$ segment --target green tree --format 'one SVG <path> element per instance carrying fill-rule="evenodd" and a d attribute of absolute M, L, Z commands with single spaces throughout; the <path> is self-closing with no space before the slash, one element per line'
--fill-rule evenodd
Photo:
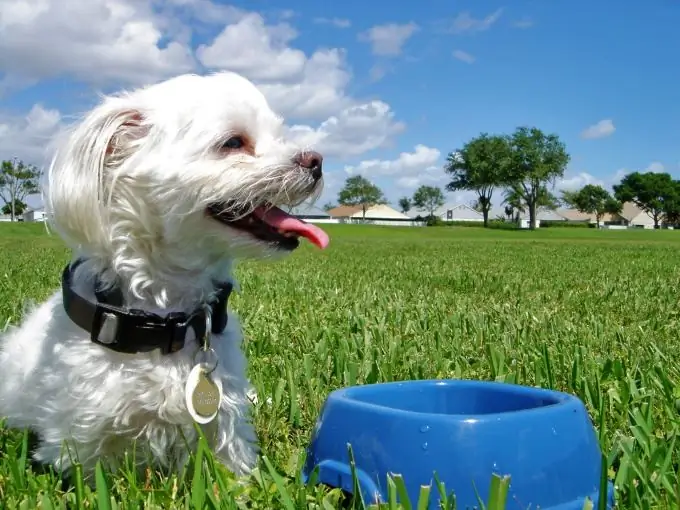
<path fill-rule="evenodd" d="M 564 145 L 556 134 L 544 134 L 540 129 L 533 127 L 519 127 L 507 140 L 509 148 L 509 162 L 506 168 L 505 181 L 514 191 L 520 195 L 528 210 L 531 230 L 537 227 L 537 210 L 541 203 L 552 196 L 548 190 L 547 185 L 563 175 L 570 158 Z"/>
<path fill-rule="evenodd" d="M 16 209 L 17 203 L 23 203 L 28 195 L 35 194 L 39 192 L 39 180 L 42 173 L 34 166 L 28 165 L 16 159 L 3 161 L 0 167 L 0 198 L 9 209 L 9 213 L 11 217 L 11 221 L 15 221 L 17 215 L 20 214 Z"/>
<path fill-rule="evenodd" d="M 336 207 L 332 202 L 328 202 L 323 206 L 323 210 L 327 212 L 332 209 Z"/>
<path fill-rule="evenodd" d="M 541 208 L 553 210 L 557 209 L 560 205 L 560 199 L 550 191 L 546 185 L 540 187 L 537 195 L 536 204 L 537 210 Z"/>
<path fill-rule="evenodd" d="M 415 192 L 412 199 L 413 205 L 419 209 L 424 211 L 428 211 L 430 217 L 434 217 L 434 211 L 438 208 L 444 205 L 445 200 L 444 195 L 441 189 L 437 187 L 422 185 Z"/>
<path fill-rule="evenodd" d="M 672 213 L 678 202 L 678 186 L 668 173 L 641 172 L 634 172 L 625 176 L 618 185 L 613 186 L 615 198 L 623 203 L 632 202 L 638 207 L 649 214 L 653 218 L 655 228 L 659 228 L 659 224 L 666 212 Z"/>
<path fill-rule="evenodd" d="M 520 193 L 515 188 L 507 188 L 504 192 L 504 197 L 503 202 L 506 206 L 505 212 L 514 222 L 519 222 L 520 215 L 526 211 L 526 206 Z"/>
<path fill-rule="evenodd" d="M 675 180 L 674 183 L 676 190 L 673 199 L 668 200 L 664 205 L 664 222 L 669 225 L 677 227 L 680 223 L 680 181 Z"/>
<path fill-rule="evenodd" d="M 494 189 L 503 184 L 510 155 L 507 139 L 503 136 L 491 135 L 483 133 L 464 144 L 463 147 L 448 154 L 444 168 L 445 172 L 451 176 L 451 182 L 445 187 L 450 191 L 474 191 L 477 195 L 477 201 L 484 219 L 484 227 L 488 226 L 489 212 Z"/>
<path fill-rule="evenodd" d="M 560 193 L 561 195 L 559 200 L 562 205 L 567 208 L 576 209 L 575 200 L 579 190 L 573 191 L 575 190 L 562 190 Z"/>
<path fill-rule="evenodd" d="M 510 187 L 505 189 L 503 204 L 506 204 L 505 212 L 507 216 L 519 223 L 520 215 L 528 210 L 528 205 L 525 200 L 523 194 L 515 187 Z M 536 195 L 536 209 L 545 208 L 553 210 L 558 208 L 560 203 L 558 198 L 548 190 L 547 186 L 541 186 Z"/>
<path fill-rule="evenodd" d="M 398 203 L 401 210 L 404 214 L 408 213 L 411 209 L 412 207 L 412 203 L 410 198 L 406 197 L 401 197 L 403 198 L 400 198 Z"/>
<path fill-rule="evenodd" d="M 622 205 L 619 201 L 612 197 L 608 191 L 601 186 L 597 185 L 588 184 L 576 192 L 571 198 L 574 207 L 581 212 L 588 214 L 594 214 L 596 218 L 596 225 L 599 229 L 601 219 L 606 213 L 613 214 L 619 214 L 622 209 Z"/>
<path fill-rule="evenodd" d="M 338 201 L 341 205 L 352 206 L 356 206 L 360 205 L 362 208 L 362 219 L 365 219 L 366 211 L 370 206 L 387 203 L 381 189 L 362 176 L 358 175 L 347 178 L 343 189 L 339 192 Z"/>
<path fill-rule="evenodd" d="M 14 200 L 14 211 L 16 215 L 21 215 L 26 210 L 27 206 L 25 203 L 19 200 Z M 3 214 L 8 215 L 12 215 L 12 209 L 11 204 L 5 204 L 0 210 Z"/>
<path fill-rule="evenodd" d="M 482 207 L 480 202 L 478 199 L 474 199 L 469 202 L 469 207 L 478 212 L 482 213 Z"/>

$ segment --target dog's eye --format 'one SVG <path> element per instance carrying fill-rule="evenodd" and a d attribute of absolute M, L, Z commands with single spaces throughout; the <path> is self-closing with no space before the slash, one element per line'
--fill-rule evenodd
<path fill-rule="evenodd" d="M 239 149 L 244 147 L 245 143 L 243 138 L 239 136 L 235 136 L 228 139 L 222 146 L 223 149 L 228 149 L 232 150 Z"/>

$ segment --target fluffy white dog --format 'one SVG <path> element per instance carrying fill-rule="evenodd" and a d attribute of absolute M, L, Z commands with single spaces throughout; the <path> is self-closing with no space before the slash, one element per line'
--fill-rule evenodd
<path fill-rule="evenodd" d="M 0 342 L 0 417 L 7 417 L 8 426 L 33 430 L 39 439 L 33 453 L 34 460 L 66 472 L 76 459 L 90 475 L 98 458 L 119 466 L 120 454 L 136 445 L 138 460 L 177 470 L 187 461 L 198 437 L 194 429 L 197 401 L 185 394 L 192 370 L 200 364 L 204 378 L 221 387 L 209 440 L 218 460 L 239 476 L 249 473 L 256 464 L 258 451 L 250 416 L 249 387 L 238 319 L 226 309 L 235 258 L 284 255 L 297 247 L 301 235 L 323 249 L 329 241 L 324 232 L 285 213 L 276 206 L 295 205 L 318 193 L 322 185 L 322 155 L 300 148 L 284 138 L 283 123 L 254 85 L 237 74 L 222 73 L 207 76 L 185 75 L 148 87 L 106 98 L 72 129 L 48 170 L 44 197 L 51 225 L 74 250 L 74 261 L 64 269 L 62 289 L 26 316 L 21 327 L 10 329 Z"/>

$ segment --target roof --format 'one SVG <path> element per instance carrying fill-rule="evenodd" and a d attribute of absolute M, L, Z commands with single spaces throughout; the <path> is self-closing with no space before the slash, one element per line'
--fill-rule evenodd
<path fill-rule="evenodd" d="M 411 217 L 401 212 L 386 204 L 377 204 L 367 206 L 366 211 L 366 219 L 412 219 Z M 355 206 L 339 206 L 329 210 L 328 215 L 338 218 L 357 217 L 363 217 L 363 210 L 362 205 L 357 205 Z"/>
<path fill-rule="evenodd" d="M 401 212 L 387 204 L 378 204 L 368 208 L 366 212 L 366 218 L 381 219 L 396 219 L 401 220 L 412 219 L 407 215 Z M 361 208 L 356 214 L 361 212 Z"/>
<path fill-rule="evenodd" d="M 476 218 L 483 218 L 483 215 L 468 205 L 463 203 L 446 203 L 441 207 L 435 210 L 435 216 L 441 216 L 446 215 L 448 211 L 456 211 L 461 212 L 465 215 Z M 458 216 L 461 217 L 460 213 Z"/>
<path fill-rule="evenodd" d="M 595 219 L 594 214 L 584 213 L 575 209 L 560 209 L 558 213 L 569 221 L 594 221 Z"/>
<path fill-rule="evenodd" d="M 618 215 L 606 213 L 601 217 L 601 221 L 606 222 L 611 221 L 615 221 L 619 216 L 630 222 L 635 218 L 641 214 L 644 214 L 644 211 L 631 202 L 627 202 L 623 204 L 621 213 Z M 596 218 L 595 214 L 590 214 L 581 212 L 575 209 L 561 209 L 557 212 L 570 221 L 584 221 L 595 222 Z"/>
<path fill-rule="evenodd" d="M 637 206 L 631 202 L 625 202 L 620 215 L 626 220 L 631 221 L 637 216 L 644 212 L 644 211 Z"/>
<path fill-rule="evenodd" d="M 288 213 L 297 216 L 317 216 L 330 217 L 330 215 L 325 211 L 317 207 L 307 203 L 304 203 L 297 206 L 288 209 Z"/>
<path fill-rule="evenodd" d="M 328 210 L 327 214 L 334 217 L 347 217 L 351 216 L 357 212 L 362 211 L 362 205 L 352 206 L 341 205 L 334 208 Z"/>

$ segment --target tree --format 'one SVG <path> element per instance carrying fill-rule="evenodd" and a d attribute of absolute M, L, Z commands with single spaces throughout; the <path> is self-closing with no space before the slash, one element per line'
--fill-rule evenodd
<path fill-rule="evenodd" d="M 621 203 L 632 202 L 638 207 L 649 214 L 653 218 L 655 228 L 659 228 L 659 224 L 667 211 L 672 214 L 678 202 L 678 186 L 668 173 L 641 172 L 634 172 L 625 176 L 618 185 L 613 186 L 615 196 Z"/>
<path fill-rule="evenodd" d="M 579 190 L 573 191 L 575 190 L 561 190 L 561 196 L 559 200 L 564 207 L 575 209 L 576 207 L 575 200 Z"/>
<path fill-rule="evenodd" d="M 336 207 L 332 202 L 328 202 L 323 206 L 323 210 L 326 212 L 327 212 L 332 209 Z"/>
<path fill-rule="evenodd" d="M 365 219 L 366 210 L 373 205 L 382 204 L 386 203 L 382 190 L 367 179 L 362 176 L 358 175 L 347 178 L 343 189 L 339 192 L 339 196 L 338 200 L 341 205 L 352 206 L 356 206 L 361 205 L 362 209 L 362 218 Z"/>
<path fill-rule="evenodd" d="M 522 198 L 529 212 L 530 228 L 535 229 L 537 225 L 537 210 L 542 200 L 551 196 L 546 185 L 563 176 L 570 158 L 564 145 L 556 134 L 545 135 L 540 129 L 533 127 L 519 127 L 507 140 L 509 148 L 509 161 L 506 169 L 505 180 Z"/>
<path fill-rule="evenodd" d="M 19 200 L 14 200 L 14 211 L 16 215 L 21 215 L 27 209 L 27 205 L 23 202 Z M 11 215 L 12 208 L 10 204 L 5 204 L 0 210 L 3 214 L 7 215 Z"/>
<path fill-rule="evenodd" d="M 676 190 L 673 198 L 668 200 L 664 205 L 664 210 L 663 219 L 666 224 L 677 228 L 680 223 L 680 181 L 675 180 L 674 185 Z"/>
<path fill-rule="evenodd" d="M 478 212 L 482 213 L 482 207 L 480 202 L 478 199 L 474 199 L 469 202 L 469 207 Z"/>
<path fill-rule="evenodd" d="M 515 187 L 511 186 L 505 190 L 503 203 L 506 204 L 505 211 L 506 216 L 519 223 L 520 215 L 528 210 L 528 206 L 521 192 Z M 543 208 L 554 210 L 559 207 L 559 201 L 557 197 L 548 190 L 547 186 L 541 186 L 536 195 L 536 209 Z"/>
<path fill-rule="evenodd" d="M 412 203 L 410 198 L 407 197 L 403 197 L 399 199 L 399 206 L 401 210 L 404 214 L 408 213 L 412 207 Z"/>
<path fill-rule="evenodd" d="M 610 195 L 608 191 L 601 186 L 597 185 L 588 184 L 573 194 L 571 198 L 574 207 L 581 212 L 588 214 L 594 214 L 596 218 L 596 227 L 600 228 L 600 221 L 603 215 L 607 213 L 612 214 L 619 214 L 622 209 L 622 204 Z"/>
<path fill-rule="evenodd" d="M 9 209 L 10 218 L 13 222 L 18 214 L 16 206 L 20 203 L 24 203 L 25 198 L 29 195 L 38 193 L 39 189 L 39 181 L 41 173 L 37 168 L 31 165 L 27 165 L 16 159 L 3 161 L 0 167 L 0 198 Z"/>
<path fill-rule="evenodd" d="M 553 210 L 557 209 L 560 205 L 560 199 L 551 192 L 546 185 L 540 187 L 537 195 L 536 204 L 537 211 L 542 208 Z"/>
<path fill-rule="evenodd" d="M 446 187 L 448 191 L 456 191 L 463 190 L 477 192 L 477 201 L 484 219 L 484 226 L 488 227 L 488 217 L 494 188 L 503 184 L 510 153 L 506 137 L 482 133 L 477 137 L 470 140 L 460 149 L 448 154 L 444 170 L 453 178 Z"/>
<path fill-rule="evenodd" d="M 412 199 L 413 204 L 420 210 L 428 211 L 430 217 L 434 217 L 434 211 L 438 208 L 444 205 L 445 199 L 442 190 L 437 187 L 422 185 L 415 192 Z"/>
<path fill-rule="evenodd" d="M 504 193 L 504 198 L 503 202 L 506 206 L 505 213 L 516 222 L 519 222 L 520 214 L 526 212 L 526 206 L 520 193 L 513 188 L 507 188 Z"/>

